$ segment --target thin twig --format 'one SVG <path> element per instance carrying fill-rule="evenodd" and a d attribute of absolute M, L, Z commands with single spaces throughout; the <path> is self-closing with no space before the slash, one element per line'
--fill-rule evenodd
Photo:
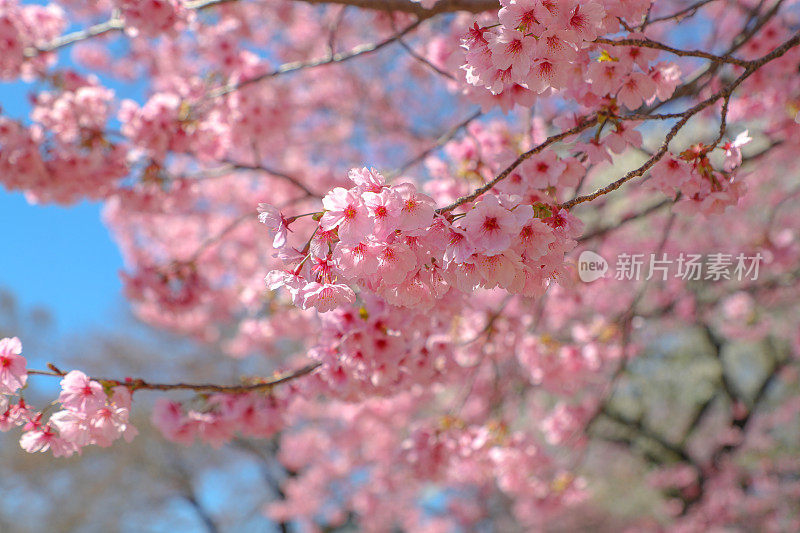
<path fill-rule="evenodd" d="M 406 162 L 398 169 L 390 174 L 394 176 L 402 174 L 409 169 L 422 161 L 439 148 L 454 138 L 460 131 L 466 127 L 473 121 L 483 115 L 482 111 L 478 110 L 442 135 L 438 137 L 435 143 Z"/>
<path fill-rule="evenodd" d="M 649 19 L 646 24 L 649 25 L 674 19 L 677 20 L 681 20 L 695 15 L 698 10 L 708 4 L 719 0 L 703 0 L 669 15 L 665 15 L 660 17 Z"/>
<path fill-rule="evenodd" d="M 535 147 L 522 154 L 496 177 L 481 187 L 477 189 L 468 195 L 459 198 L 449 205 L 436 210 L 440 214 L 451 211 L 463 204 L 472 201 L 484 193 L 490 190 L 498 183 L 508 176 L 523 162 L 532 156 L 539 153 L 549 146 L 564 139 L 577 134 L 585 130 L 594 125 L 598 122 L 598 116 L 585 119 L 577 125 L 570 129 L 550 137 Z"/>
<path fill-rule="evenodd" d="M 720 56 L 699 50 L 686 50 L 678 49 L 662 43 L 648 39 L 614 39 L 598 38 L 594 42 L 600 44 L 615 46 L 634 46 L 655 49 L 671 53 L 671 54 L 683 57 L 694 57 L 706 59 L 715 63 L 736 65 L 742 67 L 747 67 L 748 61 L 726 55 Z"/>
<path fill-rule="evenodd" d="M 455 76 L 441 69 L 426 58 L 415 51 L 402 39 L 398 39 L 398 43 L 415 59 L 423 64 L 436 73 L 452 81 L 458 81 Z"/>
<path fill-rule="evenodd" d="M 249 165 L 230 162 L 230 168 L 233 170 L 238 170 L 264 172 L 287 181 L 300 189 L 310 197 L 321 198 L 321 195 L 311 190 L 297 178 L 294 177 L 286 173 L 262 164 L 254 165 Z"/>
<path fill-rule="evenodd" d="M 89 379 L 114 386 L 122 386 L 131 389 L 131 391 L 146 390 L 168 391 L 173 390 L 191 390 L 197 392 L 211 392 L 233 394 L 239 394 L 262 391 L 266 391 L 277 385 L 283 384 L 311 373 L 321 366 L 322 362 L 314 362 L 296 370 L 281 374 L 271 379 L 248 385 L 233 385 L 174 383 L 155 383 L 146 381 L 142 379 L 128 379 L 124 380 L 94 377 Z M 64 372 L 29 370 L 27 374 L 56 377 L 63 377 L 67 374 Z"/>
<path fill-rule="evenodd" d="M 397 41 L 418 27 L 425 20 L 420 18 L 401 31 L 379 42 L 359 45 L 347 52 L 338 53 L 333 55 L 327 54 L 323 57 L 305 61 L 298 61 L 283 64 L 274 70 L 255 77 L 228 83 L 208 93 L 208 98 L 217 98 L 229 94 L 246 86 L 289 73 L 335 63 L 342 63 L 357 57 L 376 52 L 384 47 Z"/>

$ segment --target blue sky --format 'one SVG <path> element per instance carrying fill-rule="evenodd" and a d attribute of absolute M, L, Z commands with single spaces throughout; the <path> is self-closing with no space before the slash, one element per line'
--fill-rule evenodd
<path fill-rule="evenodd" d="M 0 195 L 0 242 L 2 246 L 0 257 L 0 286 L 15 293 L 23 309 L 38 305 L 53 311 L 58 332 L 64 333 L 87 328 L 101 327 L 111 329 L 105 320 L 121 301 L 121 285 L 118 272 L 122 266 L 122 259 L 100 218 L 101 205 L 84 203 L 68 208 L 49 205 L 29 205 L 23 194 L 1 190 Z M 4 94 L 0 89 L 0 102 Z"/>

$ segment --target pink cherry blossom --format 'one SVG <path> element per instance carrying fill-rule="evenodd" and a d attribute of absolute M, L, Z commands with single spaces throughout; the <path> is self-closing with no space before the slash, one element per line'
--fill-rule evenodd
<path fill-rule="evenodd" d="M 275 234 L 273 242 L 273 247 L 277 249 L 283 247 L 286 243 L 288 228 L 288 222 L 281 212 L 273 206 L 265 203 L 258 204 L 258 220 L 267 226 L 269 230 Z"/>
<path fill-rule="evenodd" d="M 380 249 L 380 245 L 372 241 L 366 241 L 353 245 L 346 245 L 342 243 L 337 244 L 332 255 L 338 269 L 349 274 L 359 276 L 368 276 L 375 273 L 378 268 L 378 254 Z"/>
<path fill-rule="evenodd" d="M 0 394 L 15 394 L 17 390 L 25 386 L 27 379 L 26 359 L 20 355 L 22 351 L 21 341 L 16 337 L 0 339 Z"/>
<path fill-rule="evenodd" d="M 54 457 L 66 457 L 71 455 L 77 451 L 76 446 L 69 443 L 57 436 L 51 427 L 47 426 L 32 429 L 24 433 L 20 439 L 20 444 L 23 449 L 30 453 L 52 451 Z"/>
<path fill-rule="evenodd" d="M 348 178 L 365 191 L 368 191 L 372 193 L 380 193 L 385 183 L 385 177 L 373 169 L 368 169 L 365 167 L 360 169 L 351 169 L 348 174 Z"/>
<path fill-rule="evenodd" d="M 382 245 L 378 252 L 378 268 L 375 275 L 380 282 L 386 284 L 395 284 L 400 282 L 405 278 L 408 273 L 417 263 L 415 255 L 407 245 L 400 243 Z"/>
<path fill-rule="evenodd" d="M 404 209 L 403 200 L 396 190 L 392 189 L 386 189 L 378 193 L 372 192 L 367 192 L 362 195 L 364 202 L 374 220 L 374 234 L 377 239 L 385 239 L 393 232 L 398 229 L 402 219 L 401 212 Z"/>
<path fill-rule="evenodd" d="M 444 261 L 449 262 L 453 261 L 457 263 L 463 263 L 467 261 L 476 250 L 476 246 L 471 241 L 468 237 L 466 230 L 451 224 L 447 223 L 448 240 L 447 244 L 447 248 L 443 256 Z"/>
<path fill-rule="evenodd" d="M 533 60 L 537 54 L 537 41 L 531 37 L 527 37 L 520 31 L 504 31 L 498 34 L 491 34 L 492 38 L 488 42 L 488 47 L 492 55 L 492 59 L 496 68 L 500 70 L 510 69 L 510 77 L 516 81 L 523 81 L 530 70 Z"/>
<path fill-rule="evenodd" d="M 572 2 L 573 6 L 564 10 L 564 16 L 567 20 L 566 26 L 572 33 L 572 42 L 587 41 L 592 41 L 597 38 L 599 29 L 602 21 L 605 16 L 605 12 L 601 4 L 591 1 Z"/>
<path fill-rule="evenodd" d="M 537 2 L 534 0 L 520 0 L 511 2 L 500 2 L 503 6 L 498 13 L 498 17 L 503 26 L 510 28 L 522 28 L 522 31 L 529 33 L 539 34 L 538 28 L 540 24 L 536 18 Z"/>
<path fill-rule="evenodd" d="M 746 130 L 741 133 L 732 141 L 724 144 L 723 148 L 725 151 L 725 158 L 724 169 L 729 172 L 741 165 L 742 161 L 741 147 L 753 140 L 749 135 L 748 130 Z"/>
<path fill-rule="evenodd" d="M 323 200 L 323 205 L 326 211 L 320 221 L 320 227 L 324 230 L 338 229 L 338 236 L 341 241 L 347 243 L 356 243 L 362 240 L 372 231 L 374 224 L 373 219 L 369 217 L 368 212 L 362 198 L 353 191 L 338 187 L 329 193 Z"/>
<path fill-rule="evenodd" d="M 400 212 L 401 221 L 398 226 L 399 230 L 410 231 L 416 230 L 430 226 L 432 222 L 434 213 L 434 201 L 428 196 L 417 191 L 416 186 L 410 183 L 403 183 L 392 187 L 398 196 L 401 207 Z"/>
<path fill-rule="evenodd" d="M 496 197 L 488 196 L 475 205 L 466 215 L 459 225 L 464 229 L 469 240 L 476 246 L 478 250 L 487 255 L 494 255 L 500 253 L 509 248 L 512 237 L 519 233 L 521 226 L 520 221 L 507 209 L 501 206 Z"/>
<path fill-rule="evenodd" d="M 650 99 L 656 92 L 656 84 L 646 75 L 638 72 L 630 73 L 623 83 L 617 95 L 618 99 L 630 110 L 638 109 L 642 104 Z"/>
<path fill-rule="evenodd" d="M 154 36 L 167 31 L 173 31 L 176 24 L 186 18 L 188 12 L 179 0 L 147 0 L 142 2 L 134 0 L 119 0 L 117 3 L 126 21 L 126 30 L 133 35 L 143 34 L 149 36 Z"/>
<path fill-rule="evenodd" d="M 62 392 L 59 396 L 59 401 L 64 407 L 88 414 L 92 414 L 105 404 L 106 400 L 106 395 L 101 384 L 92 380 L 82 372 L 77 370 L 73 370 L 66 374 L 61 383 Z"/>
<path fill-rule="evenodd" d="M 323 284 L 311 282 L 302 289 L 303 298 L 303 302 L 302 306 L 305 308 L 314 307 L 320 312 L 324 313 L 330 311 L 348 303 L 353 303 L 355 300 L 355 294 L 347 285 L 327 283 Z"/>

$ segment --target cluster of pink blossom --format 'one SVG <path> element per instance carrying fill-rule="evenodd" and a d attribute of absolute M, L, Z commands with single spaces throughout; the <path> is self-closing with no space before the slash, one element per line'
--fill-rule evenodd
<path fill-rule="evenodd" d="M 191 445 L 196 438 L 217 448 L 230 441 L 238 434 L 245 437 L 258 438 L 269 438 L 283 428 L 287 402 L 283 394 L 251 392 L 242 394 L 213 394 L 205 400 L 202 408 L 187 409 L 181 403 L 164 399 L 159 399 L 153 407 L 152 422 L 168 440 L 185 445 Z"/>
<path fill-rule="evenodd" d="M 160 268 L 153 266 L 142 266 L 132 275 L 124 272 L 121 274 L 126 296 L 135 301 L 151 301 L 156 303 L 166 311 L 174 312 L 184 309 L 196 307 L 206 290 L 207 281 L 202 278 L 194 265 L 187 263 L 174 263 L 168 268 Z"/>
<path fill-rule="evenodd" d="M 105 133 L 113 99 L 113 91 L 88 82 L 78 76 L 64 76 L 64 88 L 58 93 L 41 92 L 35 99 L 31 117 L 35 123 L 29 127 L 6 117 L 0 117 L 0 179 L 8 189 L 25 190 L 32 201 L 70 203 L 86 197 L 94 199 L 105 198 L 114 190 L 119 179 L 127 174 L 126 151 L 121 145 L 110 142 Z"/>
<path fill-rule="evenodd" d="M 55 457 L 72 455 L 88 445 L 107 447 L 122 436 L 129 443 L 138 432 L 129 422 L 131 394 L 126 386 L 106 386 L 90 379 L 80 371 L 71 371 L 65 375 L 61 382 L 61 391 L 58 400 L 62 408 L 44 421 L 44 412 L 39 412 L 29 407 L 21 395 L 13 403 L 9 397 L 22 393 L 20 389 L 25 387 L 28 376 L 25 359 L 21 354 L 21 344 L 18 338 L 5 338 L 0 341 L 0 431 L 7 431 L 16 426 L 23 426 L 23 433 L 20 439 L 21 447 L 30 453 L 51 450 Z"/>
<path fill-rule="evenodd" d="M 663 101 L 672 94 L 680 79 L 676 64 L 665 62 L 651 66 L 659 51 L 639 46 L 601 47 L 588 47 L 599 35 L 618 32 L 620 16 L 631 17 L 647 9 L 648 1 L 620 2 L 576 1 L 560 2 L 536 0 L 503 0 L 499 15 L 499 24 L 492 26 L 479 26 L 476 22 L 462 42 L 467 51 L 465 69 L 467 84 L 488 89 L 494 95 L 509 94 L 512 102 L 529 107 L 536 97 L 567 90 L 585 105 L 596 105 L 607 97 L 614 97 L 629 109 L 637 109 L 644 103 L 651 103 L 657 98 Z M 634 40 L 645 36 L 630 32 L 627 37 Z M 599 56 L 591 55 L 592 50 L 599 50 Z"/>
<path fill-rule="evenodd" d="M 320 223 L 302 249 L 292 248 L 286 237 L 290 225 L 297 217 L 287 218 L 276 208 L 267 204 L 260 205 L 260 218 L 275 234 L 274 244 L 289 268 L 272 272 L 265 278 L 270 289 L 284 286 L 291 292 L 294 303 L 303 308 L 315 307 L 321 313 L 355 302 L 355 292 L 344 281 L 355 284 L 396 306 L 429 309 L 452 288 L 469 294 L 478 287 L 493 288 L 498 286 L 512 293 L 533 297 L 542 294 L 550 280 L 565 277 L 564 255 L 574 247 L 583 225 L 568 212 L 542 203 L 534 207 L 513 196 L 486 194 L 462 214 L 437 213 L 433 199 L 417 190 L 411 182 L 387 186 L 381 174 L 365 168 L 351 170 L 349 177 L 356 184 L 351 189 L 336 188 L 323 198 L 324 212 L 317 215 Z"/>
<path fill-rule="evenodd" d="M 126 386 L 105 386 L 89 378 L 82 372 L 75 370 L 66 374 L 61 383 L 62 391 L 58 399 L 63 409 L 50 416 L 49 425 L 57 428 L 60 438 L 77 449 L 93 444 L 106 448 L 121 437 L 130 442 L 138 433 L 129 420 L 132 399 L 130 391 Z M 38 432 L 27 436 L 28 446 L 22 445 L 29 451 L 37 451 L 39 442 L 42 437 Z"/>
<path fill-rule="evenodd" d="M 468 136 L 447 144 L 444 149 L 451 164 L 432 158 L 426 161 L 434 179 L 426 183 L 426 189 L 434 193 L 437 201 L 450 202 L 468 190 L 458 189 L 452 179 L 452 173 L 467 173 L 485 180 L 507 168 L 517 157 L 520 151 L 525 151 L 530 147 L 524 142 L 520 142 L 519 135 L 500 122 L 492 122 L 488 124 L 473 123 L 468 128 Z M 547 150 L 531 155 L 515 168 L 507 177 L 495 185 L 494 190 L 522 199 L 522 203 L 533 205 L 550 205 L 567 197 L 587 174 L 586 158 L 580 152 L 573 156 L 562 155 L 552 150 Z M 576 147 L 588 155 L 588 163 L 612 159 L 606 150 L 612 149 L 619 154 L 629 146 L 641 141 L 641 135 L 631 127 L 623 127 L 624 123 L 620 123 L 616 130 L 607 132 L 601 149 L 592 151 L 591 143 L 576 143 Z M 544 141 L 544 131 L 532 131 L 532 143 Z"/>
<path fill-rule="evenodd" d="M 163 162 L 169 152 L 184 153 L 197 145 L 210 144 L 208 137 L 214 135 L 214 131 L 203 127 L 210 122 L 199 123 L 190 119 L 190 104 L 176 93 L 162 92 L 154 94 L 142 107 L 132 100 L 122 100 L 118 117 L 123 124 L 122 132 L 136 147 L 157 163 Z M 212 158 L 216 151 L 205 152 L 199 149 L 197 153 L 205 153 Z"/>
<path fill-rule="evenodd" d="M 511 430 L 503 421 L 493 420 L 472 423 L 452 415 L 422 423 L 410 422 L 409 415 L 417 408 L 430 404 L 433 395 L 402 393 L 390 399 L 368 399 L 356 404 L 333 402 L 325 409 L 303 408 L 316 417 L 314 423 L 289 429 L 281 434 L 280 462 L 296 474 L 285 482 L 285 499 L 269 505 L 269 514 L 274 520 L 307 519 L 319 508 L 333 509 L 330 521 L 336 523 L 338 513 L 351 509 L 367 519 L 371 530 L 382 531 L 398 523 L 409 529 L 430 528 L 430 516 L 421 516 L 409 502 L 422 498 L 433 486 L 463 487 L 449 495 L 445 511 L 449 521 L 464 525 L 477 523 L 487 516 L 488 509 L 479 495 L 495 486 L 515 504 L 509 511 L 530 529 L 538 529 L 563 505 L 573 504 L 587 497 L 585 481 L 561 470 L 543 449 L 524 432 Z M 361 470 L 377 474 L 370 477 L 370 482 L 352 486 L 352 472 Z M 400 421 L 412 427 L 398 428 Z M 467 488 L 478 488 L 477 495 Z M 344 493 L 340 486 L 349 487 Z"/>
<path fill-rule="evenodd" d="M 87 147 L 103 142 L 107 122 L 111 112 L 111 106 L 114 99 L 114 92 L 110 89 L 94 84 L 82 84 L 75 79 L 76 88 L 57 93 L 43 92 L 36 95 L 34 108 L 31 114 L 31 119 L 53 133 L 58 141 L 66 144 L 78 142 Z"/>
<path fill-rule="evenodd" d="M 224 125 L 229 134 L 229 144 L 233 147 L 254 145 L 260 151 L 268 150 L 271 145 L 282 142 L 281 136 L 292 127 L 293 121 L 302 120 L 302 109 L 295 113 L 288 113 L 293 96 L 280 89 L 265 92 L 245 87 L 228 97 L 217 122 Z M 262 73 L 264 68 L 259 62 L 258 66 L 246 64 L 237 74 L 236 78 L 249 79 Z"/>
<path fill-rule="evenodd" d="M 511 435 L 511 442 L 504 447 L 493 448 L 490 452 L 490 457 L 495 467 L 498 487 L 514 500 L 512 507 L 515 516 L 521 523 L 533 525 L 538 529 L 542 529 L 546 521 L 547 511 L 553 508 L 566 507 L 576 504 L 587 497 L 585 480 L 565 471 L 555 471 L 549 476 L 542 475 L 541 471 L 546 467 L 553 468 L 545 454 L 539 452 L 538 445 L 522 432 Z"/>
<path fill-rule="evenodd" d="M 520 364 L 529 372 L 531 382 L 541 386 L 549 391 L 566 395 L 573 394 L 582 387 L 584 381 L 601 369 L 603 359 L 600 357 L 598 344 L 590 340 L 583 344 L 566 344 L 558 342 L 546 335 L 539 338 L 529 336 L 523 338 L 517 353 Z M 614 359 L 615 353 L 608 353 L 604 356 L 609 359 Z M 613 351 L 608 346 L 604 348 Z"/>
<path fill-rule="evenodd" d="M 541 428 L 547 441 L 552 445 L 557 445 L 566 443 L 569 439 L 586 438 L 581 432 L 594 412 L 589 406 L 580 404 L 574 405 L 568 404 L 564 402 L 559 402 L 551 412 L 541 422 Z"/>
<path fill-rule="evenodd" d="M 43 5 L 19 5 L 18 0 L 1 0 L 0 5 L 0 80 L 10 80 L 22 76 L 29 78 L 36 72 L 44 69 L 51 60 L 43 56 L 28 57 L 27 53 L 38 46 L 45 44 L 59 36 L 67 26 L 67 21 L 63 10 L 55 4 Z"/>
<path fill-rule="evenodd" d="M 593 41 L 597 36 L 605 17 L 604 7 L 595 1 L 559 3 L 534 0 L 506 0 L 499 12 L 500 25 L 492 29 L 480 27 L 476 23 L 465 39 L 464 45 L 467 50 L 466 79 L 469 84 L 487 87 L 494 95 L 516 86 L 521 86 L 535 94 L 541 94 L 566 87 L 572 64 L 576 59 L 584 41 Z"/>
<path fill-rule="evenodd" d="M 644 104 L 650 105 L 656 100 L 665 101 L 673 94 L 680 81 L 680 73 L 677 66 L 670 62 L 660 62 L 654 65 L 649 64 L 659 56 L 657 50 L 633 46 L 605 47 L 599 58 L 588 66 L 585 77 L 591 84 L 591 93 L 597 97 L 613 97 L 629 110 L 635 110 Z M 635 34 L 629 34 L 629 38 L 635 39 L 642 36 Z"/>
<path fill-rule="evenodd" d="M 737 170 L 742 160 L 740 148 L 751 140 L 746 130 L 735 139 L 718 148 L 726 153 L 722 170 L 715 170 L 709 158 L 709 153 L 712 147 L 707 147 L 702 144 L 695 145 L 681 153 L 679 157 L 669 154 L 656 163 L 650 173 L 650 179 L 646 182 L 649 187 L 659 190 L 670 197 L 675 197 L 678 192 L 681 197 L 675 207 L 676 211 L 691 214 L 698 212 L 710 216 L 722 213 L 727 207 L 736 205 L 746 190 L 745 182 L 736 179 Z"/>
<path fill-rule="evenodd" d="M 187 9 L 182 0 L 115 0 L 116 5 L 120 9 L 126 32 L 133 36 L 141 35 L 145 37 L 154 37 L 167 32 L 174 32 L 180 29 L 180 25 L 187 20 L 191 11 Z"/>
<path fill-rule="evenodd" d="M 322 315 L 322 330 L 316 347 L 309 354 L 323 364 L 322 371 L 316 375 L 325 383 L 322 388 L 339 397 L 353 401 L 365 397 L 395 394 L 398 389 L 408 389 L 415 385 L 429 385 L 445 378 L 452 379 L 463 371 L 453 360 L 453 341 L 447 335 L 453 318 L 464 300 L 459 294 L 451 294 L 438 302 L 436 308 L 423 313 L 406 310 L 399 312 L 397 308 L 379 299 L 365 297 L 364 305 L 359 309 L 347 306 Z"/>

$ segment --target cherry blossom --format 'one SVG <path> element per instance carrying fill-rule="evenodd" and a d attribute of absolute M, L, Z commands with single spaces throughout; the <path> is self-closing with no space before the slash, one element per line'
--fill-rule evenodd
<path fill-rule="evenodd" d="M 323 205 L 326 211 L 320 221 L 320 227 L 324 230 L 338 229 L 338 236 L 341 241 L 347 243 L 357 243 L 373 230 L 374 222 L 369 216 L 362 198 L 351 191 L 339 187 L 330 192 L 323 200 Z"/>
<path fill-rule="evenodd" d="M 21 355 L 22 347 L 19 339 L 17 337 L 0 339 L 0 394 L 15 394 L 17 390 L 24 386 L 27 380 L 26 359 Z"/>

